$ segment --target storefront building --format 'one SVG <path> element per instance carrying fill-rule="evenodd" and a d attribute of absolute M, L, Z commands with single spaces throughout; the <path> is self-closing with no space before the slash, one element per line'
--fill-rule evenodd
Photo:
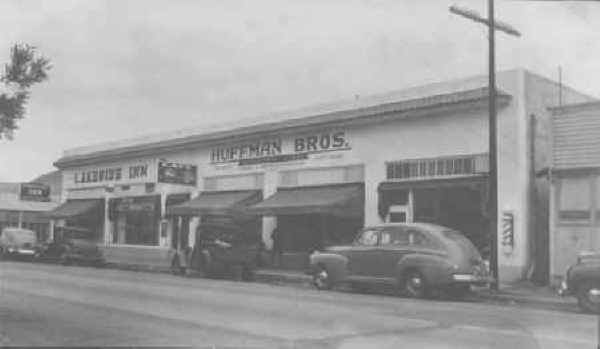
<path fill-rule="evenodd" d="M 553 149 L 552 164 L 549 173 L 552 186 L 551 195 L 550 223 L 551 275 L 553 283 L 559 283 L 567 268 L 576 262 L 579 252 L 600 251 L 600 102 L 587 103 L 567 105 L 550 109 L 553 115 L 552 131 Z"/>
<path fill-rule="evenodd" d="M 358 228 L 388 221 L 425 221 L 439 223 L 463 231 L 486 254 L 490 254 L 487 213 L 488 141 L 486 77 L 477 77 L 418 87 L 392 93 L 277 114 L 230 128 L 217 126 L 213 128 L 70 150 L 54 164 L 62 170 L 66 204 L 75 200 L 97 201 L 101 223 L 99 239 L 110 257 L 120 261 L 167 264 L 172 246 L 194 246 L 194 230 L 200 221 L 228 219 L 242 223 L 261 237 L 268 249 L 272 246 L 271 235 L 276 227 L 280 233 L 285 268 L 302 268 L 309 252 L 327 245 L 351 241 Z M 529 129 L 528 114 L 536 113 L 540 130 L 547 129 L 549 120 L 547 107 L 553 104 L 559 84 L 522 70 L 513 70 L 498 74 L 498 158 L 499 218 L 500 279 L 511 282 L 525 277 L 533 257 L 530 252 L 531 177 L 532 159 L 528 154 L 533 136 Z M 160 178 L 165 167 L 194 169 L 169 181 Z M 563 86 L 562 96 L 575 102 L 591 99 Z M 546 161 L 545 147 L 538 147 L 536 161 Z"/>
<path fill-rule="evenodd" d="M 16 227 L 28 229 L 36 231 L 38 241 L 44 241 L 48 240 L 51 229 L 51 221 L 46 214 L 54 209 L 58 204 L 58 196 L 51 194 L 53 188 L 46 184 L 35 182 L 33 183 L 0 183 L 0 231 L 7 227 Z"/>

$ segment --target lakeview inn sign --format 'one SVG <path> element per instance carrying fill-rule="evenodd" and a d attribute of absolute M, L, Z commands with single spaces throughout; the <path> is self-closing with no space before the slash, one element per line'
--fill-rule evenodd
<path fill-rule="evenodd" d="M 72 184 L 77 187 L 87 187 L 109 185 L 123 185 L 135 183 L 163 183 L 195 186 L 197 182 L 196 178 L 197 174 L 197 165 L 185 164 L 159 159 L 161 160 L 129 164 L 108 166 L 95 168 L 90 168 L 78 170 L 72 173 Z"/>
<path fill-rule="evenodd" d="M 148 164 L 135 164 L 137 165 L 125 166 L 120 166 L 101 168 L 78 171 L 74 172 L 74 183 L 77 184 L 97 183 L 110 182 L 119 182 L 123 180 L 129 180 L 127 181 L 144 179 L 148 177 Z"/>

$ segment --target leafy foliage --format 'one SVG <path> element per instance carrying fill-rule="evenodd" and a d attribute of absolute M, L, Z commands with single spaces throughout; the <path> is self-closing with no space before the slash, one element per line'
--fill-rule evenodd
<path fill-rule="evenodd" d="M 26 109 L 25 108 L 30 96 L 30 89 L 34 84 L 42 82 L 48 78 L 48 72 L 51 68 L 50 60 L 37 54 L 35 47 L 25 44 L 15 44 L 11 49 L 10 62 L 5 64 L 5 68 L 0 80 L 4 85 L 6 89 L 0 90 L 0 139 L 4 138 L 13 139 L 14 131 L 18 128 L 17 121 L 24 118 Z"/>

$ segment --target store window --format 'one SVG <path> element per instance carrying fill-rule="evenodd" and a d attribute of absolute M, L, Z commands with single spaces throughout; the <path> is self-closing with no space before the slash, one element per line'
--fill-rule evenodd
<path fill-rule="evenodd" d="M 328 167 L 308 169 L 287 171 L 281 171 L 279 185 L 288 187 L 299 186 L 306 186 L 321 185 L 335 183 L 356 183 L 364 181 L 364 167 L 361 165 L 350 165 L 352 166 L 332 167 Z"/>
<path fill-rule="evenodd" d="M 440 158 L 405 160 L 390 162 L 386 164 L 386 173 L 388 179 L 410 179 L 417 178 L 440 177 L 463 175 L 471 175 L 488 171 L 485 161 L 486 154 L 479 154 L 477 155 L 457 156 Z"/>
<path fill-rule="evenodd" d="M 591 181 L 589 177 L 578 177 L 574 178 L 565 178 L 561 180 L 560 192 L 559 209 L 558 216 L 561 223 L 589 223 L 591 218 L 592 198 Z"/>
<path fill-rule="evenodd" d="M 111 218 L 113 226 L 113 243 L 119 244 L 142 245 L 157 246 L 159 241 L 159 224 L 161 213 L 161 206 L 159 194 L 154 196 L 132 197 L 116 199 L 111 200 Z"/>
<path fill-rule="evenodd" d="M 249 174 L 247 175 L 233 175 L 214 177 L 204 177 L 203 181 L 204 183 L 204 190 L 209 191 L 220 191 L 231 190 L 232 187 L 241 190 L 247 190 L 263 188 L 264 182 L 264 174 Z"/>

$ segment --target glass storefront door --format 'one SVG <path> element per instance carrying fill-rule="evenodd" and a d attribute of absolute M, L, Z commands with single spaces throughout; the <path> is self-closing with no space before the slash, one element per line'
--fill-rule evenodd
<path fill-rule="evenodd" d="M 113 228 L 113 243 L 122 244 L 157 246 L 159 241 L 160 201 L 160 195 L 148 196 L 111 199 L 111 217 Z"/>

